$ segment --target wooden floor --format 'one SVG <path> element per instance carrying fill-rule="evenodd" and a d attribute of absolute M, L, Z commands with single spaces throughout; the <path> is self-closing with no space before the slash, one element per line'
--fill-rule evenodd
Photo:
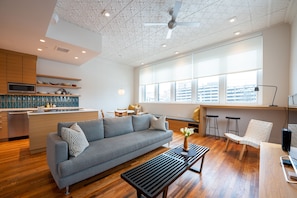
<path fill-rule="evenodd" d="M 131 198 L 136 198 L 136 190 L 119 177 L 121 173 L 130 169 L 169 149 L 165 147 L 161 147 L 149 153 L 119 166 L 103 174 L 101 174 L 71 186 L 70 187 L 71 194 L 67 196 L 63 194 L 65 189 L 59 190 L 54 181 L 47 166 L 45 153 L 30 155 L 29 150 L 29 141 L 27 139 L 7 142 L 0 142 L 0 197 L 68 197 L 79 198 L 83 197 L 98 198 L 108 198 L 112 197 Z M 259 151 L 253 148 L 249 148 L 242 161 L 238 161 L 241 145 L 233 143 L 230 144 L 228 152 L 223 151 L 225 143 L 223 139 L 217 140 L 212 137 L 200 137 L 196 134 L 189 137 L 189 143 L 194 143 L 209 147 L 210 151 L 206 154 L 202 173 L 200 174 L 190 171 L 185 172 L 180 178 L 170 185 L 168 192 L 168 197 L 180 198 L 185 197 L 249 197 L 253 198 L 258 197 L 259 181 Z M 173 141 L 170 146 L 172 148 L 183 143 L 183 137 L 179 132 L 175 132 Z"/>

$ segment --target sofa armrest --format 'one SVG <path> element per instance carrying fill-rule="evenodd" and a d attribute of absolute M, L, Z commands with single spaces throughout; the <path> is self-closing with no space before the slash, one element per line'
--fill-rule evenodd
<path fill-rule="evenodd" d="M 47 145 L 46 150 L 47 162 L 52 174 L 58 174 L 57 168 L 59 163 L 64 161 L 68 160 L 69 156 L 68 155 L 68 146 L 67 142 L 62 140 L 60 136 L 58 136 L 56 132 L 51 132 L 53 133 L 49 133 L 47 137 Z"/>
<path fill-rule="evenodd" d="M 165 121 L 165 127 L 168 131 L 169 129 L 169 122 L 167 121 Z"/>

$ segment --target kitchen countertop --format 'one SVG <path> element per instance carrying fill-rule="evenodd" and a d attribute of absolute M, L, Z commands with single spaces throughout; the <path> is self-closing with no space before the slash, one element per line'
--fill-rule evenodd
<path fill-rule="evenodd" d="M 56 107 L 54 108 L 43 108 L 43 112 L 37 112 L 38 108 L 3 108 L 1 109 L 0 107 L 0 112 L 4 112 L 19 111 L 27 111 L 28 113 L 28 115 L 32 115 L 49 114 L 65 113 L 78 112 L 82 112 L 99 111 L 95 109 L 86 109 L 79 107 Z"/>
<path fill-rule="evenodd" d="M 85 112 L 98 112 L 98 110 L 96 109 L 92 109 L 76 108 L 57 108 L 59 109 L 55 108 L 46 108 L 45 107 L 44 112 L 37 112 L 37 108 L 35 111 L 29 111 L 28 114 L 30 116 L 39 115 L 56 114 L 70 113 Z"/>
<path fill-rule="evenodd" d="M 4 112 L 17 111 L 33 111 L 38 109 L 36 108 L 0 108 L 0 112 Z"/>

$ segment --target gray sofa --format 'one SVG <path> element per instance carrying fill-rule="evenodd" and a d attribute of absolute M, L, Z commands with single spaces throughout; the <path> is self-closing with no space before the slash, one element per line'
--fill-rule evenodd
<path fill-rule="evenodd" d="M 66 187 L 66 194 L 69 194 L 69 186 L 73 184 L 93 176 L 153 150 L 171 141 L 173 132 L 172 130 L 168 130 L 168 123 L 165 121 L 165 130 L 151 129 L 150 130 L 152 115 L 148 114 L 138 116 L 135 115 L 122 117 L 100 119 L 81 122 L 77 122 L 77 123 L 83 131 L 90 145 L 77 157 L 70 156 L 68 152 L 68 145 L 66 141 L 62 140 L 61 135 L 61 131 L 62 127 L 69 127 L 75 122 L 58 123 L 58 131 L 48 134 L 47 141 L 47 150 L 46 148 L 47 162 L 52 175 L 58 187 L 61 189 Z"/>

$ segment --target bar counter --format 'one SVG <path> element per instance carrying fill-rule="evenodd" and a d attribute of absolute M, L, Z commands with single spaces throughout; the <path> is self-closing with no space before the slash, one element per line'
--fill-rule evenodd
<path fill-rule="evenodd" d="M 213 114 L 221 116 L 219 122 L 221 136 L 223 136 L 226 128 L 226 121 L 225 116 L 232 116 L 241 117 L 240 124 L 241 131 L 240 129 L 240 136 L 244 135 L 247 126 L 250 119 L 256 119 L 270 121 L 274 123 L 273 130 L 271 136 L 271 141 L 277 143 L 280 141 L 281 128 L 285 127 L 284 123 L 286 122 L 287 111 L 287 107 L 253 106 L 220 105 L 200 105 L 200 116 L 199 131 L 199 135 L 204 136 L 206 135 L 206 114 Z"/>

